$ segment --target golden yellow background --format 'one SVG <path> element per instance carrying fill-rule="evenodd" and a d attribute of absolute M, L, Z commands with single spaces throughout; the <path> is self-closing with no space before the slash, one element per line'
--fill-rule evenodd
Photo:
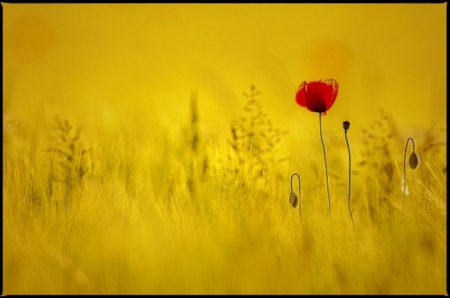
<path fill-rule="evenodd" d="M 317 116 L 296 105 L 294 99 L 299 83 L 333 77 L 340 85 L 338 99 L 326 117 L 323 128 L 341 133 L 341 122 L 349 119 L 355 132 L 374 119 L 379 109 L 384 109 L 393 115 L 402 131 L 407 134 L 434 123 L 443 124 L 446 118 L 446 4 L 156 4 L 2 4 L 4 16 L 4 82 L 4 112 L 19 115 L 27 110 L 43 117 L 52 117 L 55 113 L 68 117 L 76 123 L 94 123 L 108 126 L 111 121 L 125 124 L 131 119 L 120 119 L 125 109 L 146 125 L 161 125 L 174 128 L 187 119 L 191 90 L 197 90 L 201 120 L 206 130 L 215 131 L 227 126 L 230 120 L 238 115 L 245 101 L 242 94 L 253 83 L 261 92 L 261 99 L 278 126 L 301 133 L 313 131 L 317 138 Z"/>
<path fill-rule="evenodd" d="M 106 4 L 3 4 L 3 119 L 4 274 L 5 294 L 439 294 L 446 293 L 446 143 L 440 137 L 446 133 L 446 4 Z M 338 98 L 323 120 L 324 144 L 321 149 L 317 114 L 295 104 L 296 89 L 303 81 L 335 78 L 340 85 Z M 231 138 L 230 123 L 241 115 L 252 83 L 261 91 L 260 99 L 274 127 L 290 131 L 273 151 L 272 138 L 265 138 L 267 125 L 241 129 L 241 135 Z M 414 171 L 405 163 L 416 144 L 421 163 Z M 289 188 L 291 173 L 301 174 L 301 185 Z M 349 143 L 344 141 L 343 120 L 350 120 Z M 288 200 L 296 190 L 300 204 L 295 210 Z M 191 105 L 191 94 L 198 94 L 198 113 Z M 392 115 L 398 126 L 397 130 L 390 117 L 379 113 L 380 108 Z"/>

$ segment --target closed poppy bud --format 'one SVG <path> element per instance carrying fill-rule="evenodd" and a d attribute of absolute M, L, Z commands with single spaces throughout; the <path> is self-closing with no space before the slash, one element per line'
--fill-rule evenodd
<path fill-rule="evenodd" d="M 420 161 L 418 154 L 416 152 L 412 152 L 412 153 L 409 158 L 409 164 L 411 168 L 411 169 L 415 169 L 419 165 Z"/>
<path fill-rule="evenodd" d="M 299 200 L 297 194 L 295 192 L 291 192 L 290 194 L 289 201 L 292 207 L 295 208 L 297 207 Z"/>
<path fill-rule="evenodd" d="M 348 121 L 344 121 L 343 124 L 343 128 L 346 132 L 348 130 L 350 126 L 350 122 Z"/>

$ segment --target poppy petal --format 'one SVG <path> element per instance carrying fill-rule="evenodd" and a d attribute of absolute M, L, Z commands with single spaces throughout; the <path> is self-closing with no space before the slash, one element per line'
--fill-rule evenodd
<path fill-rule="evenodd" d="M 296 101 L 300 106 L 305 107 L 310 111 L 315 112 L 321 113 L 322 115 L 326 115 L 326 113 L 332 106 L 337 98 L 339 85 L 334 79 L 328 79 L 322 81 L 322 80 L 310 82 L 304 82 L 300 85 L 296 95 Z"/>
<path fill-rule="evenodd" d="M 306 87 L 307 83 L 305 82 L 303 82 L 299 87 L 299 88 L 296 95 L 296 100 L 297 104 L 298 104 L 303 107 L 306 107 Z"/>
<path fill-rule="evenodd" d="M 329 110 L 331 108 L 335 101 L 337 97 L 338 93 L 338 88 L 339 86 L 336 80 L 332 79 L 327 79 L 329 80 L 325 80 L 325 82 L 327 85 L 327 96 L 326 94 L 327 102 L 327 110 Z"/>
<path fill-rule="evenodd" d="M 306 101 L 308 110 L 321 113 L 321 112 L 325 112 L 327 109 L 326 103 L 324 95 L 324 87 L 326 87 L 326 85 L 319 81 L 317 82 L 310 82 L 307 87 Z"/>

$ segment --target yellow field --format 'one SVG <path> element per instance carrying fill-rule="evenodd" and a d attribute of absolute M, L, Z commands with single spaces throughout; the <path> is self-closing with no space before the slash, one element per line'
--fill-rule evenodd
<path fill-rule="evenodd" d="M 3 178 L 3 294 L 448 294 L 447 283 L 446 93 L 445 5 L 187 5 L 4 5 Z M 327 158 L 331 201 L 331 225 L 328 205 L 324 157 L 319 136 L 318 115 L 295 104 L 295 93 L 300 82 L 332 77 L 341 84 L 336 103 L 322 119 Z M 300 201 L 302 214 L 289 204 L 291 175 L 295 172 L 301 176 Z M 405 143 L 412 136 L 421 163 L 414 171 L 407 163 L 412 150 L 411 142 L 406 151 L 406 197 L 403 186 Z M 349 161 L 342 122 L 348 120 L 351 124 L 348 135 L 351 152 L 351 194 L 354 228 L 348 211 Z M 319 22 L 315 37 L 310 28 L 300 41 L 294 41 L 312 20 Z M 293 190 L 298 193 L 297 179 Z"/>

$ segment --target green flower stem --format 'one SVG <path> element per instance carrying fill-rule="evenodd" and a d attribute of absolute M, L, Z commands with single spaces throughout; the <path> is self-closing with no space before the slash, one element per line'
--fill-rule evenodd
<path fill-rule="evenodd" d="M 322 144 L 324 156 L 325 166 L 326 177 L 327 193 L 328 197 L 329 217 L 331 230 L 332 232 L 333 240 L 334 242 L 334 233 L 332 221 L 331 204 L 330 194 L 329 187 L 328 178 L 328 174 L 327 163 L 325 146 L 323 138 L 322 129 L 322 115 L 323 114 L 319 113 L 319 122 L 320 136 Z"/>
<path fill-rule="evenodd" d="M 413 146 L 413 152 L 415 152 L 415 146 L 414 139 L 413 139 L 410 137 L 409 137 L 406 142 L 404 153 L 403 173 L 403 196 L 402 211 L 400 224 L 399 228 L 399 232 L 401 230 L 403 221 L 404 219 L 404 214 L 406 195 L 406 157 L 409 141 L 411 141 Z"/>
<path fill-rule="evenodd" d="M 347 135 L 347 131 L 345 131 L 345 138 L 347 146 L 349 159 L 349 173 L 348 200 L 348 208 L 352 223 L 353 230 L 355 239 L 355 241 L 357 241 L 355 228 L 351 205 L 351 153 Z"/>
<path fill-rule="evenodd" d="M 300 175 L 297 173 L 295 173 L 291 175 L 291 184 L 290 182 L 291 189 L 291 193 L 293 193 L 294 192 L 293 187 L 293 180 L 294 176 L 297 176 L 298 178 L 299 186 L 298 191 L 298 195 L 299 213 L 302 224 L 303 224 L 302 213 L 301 196 L 301 182 Z"/>

